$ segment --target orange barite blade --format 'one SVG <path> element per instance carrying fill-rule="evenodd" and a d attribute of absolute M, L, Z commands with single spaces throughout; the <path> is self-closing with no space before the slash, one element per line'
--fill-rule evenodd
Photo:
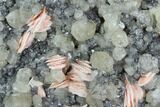
<path fill-rule="evenodd" d="M 135 92 L 137 97 L 140 101 L 144 96 L 144 92 L 142 88 L 136 84 L 134 86 L 133 84 L 134 92 L 134 94 Z"/>
<path fill-rule="evenodd" d="M 125 88 L 125 96 L 124 100 L 125 98 L 124 103 L 124 107 L 134 107 L 135 106 L 134 99 L 135 101 L 134 91 L 132 87 L 132 83 L 131 85 L 127 78 L 126 76 L 125 85 L 126 85 Z"/>
<path fill-rule="evenodd" d="M 64 60 L 65 59 L 66 61 L 67 57 L 62 56 L 58 55 L 55 55 L 53 56 L 46 61 L 47 62 L 53 62 L 59 60 Z"/>
<path fill-rule="evenodd" d="M 54 70 L 61 69 L 67 66 L 66 65 L 66 64 L 54 65 L 51 66 L 47 64 L 49 67 L 49 68 Z"/>
<path fill-rule="evenodd" d="M 68 62 L 68 58 L 63 56 L 57 55 L 56 55 L 52 57 L 46 61 L 48 67 L 49 65 L 49 68 L 54 69 L 62 69 L 67 66 L 69 61 Z"/>
<path fill-rule="evenodd" d="M 141 86 L 143 86 L 149 83 L 153 78 L 156 74 L 157 73 L 150 72 L 149 73 L 142 75 L 138 81 L 138 85 Z"/>
<path fill-rule="evenodd" d="M 144 95 L 144 92 L 142 88 L 136 84 L 132 85 L 132 86 L 134 93 L 135 98 L 134 96 L 135 102 L 135 106 L 138 107 L 138 101 L 142 99 Z"/>
<path fill-rule="evenodd" d="M 82 81 L 82 80 L 79 76 L 78 74 L 77 76 L 77 74 L 73 72 L 69 72 L 67 75 L 68 79 L 74 81 Z"/>
<path fill-rule="evenodd" d="M 124 107 L 138 107 L 138 101 L 142 99 L 144 96 L 144 92 L 142 88 L 137 84 L 131 84 L 128 80 L 126 76 L 125 85 L 126 85 L 125 88 L 125 94 L 124 103 Z"/>
<path fill-rule="evenodd" d="M 76 68 L 80 70 L 81 70 L 81 72 L 87 73 L 91 73 L 91 66 L 90 66 L 88 61 L 83 61 L 77 60 L 76 62 L 78 63 L 73 63 L 72 65 Z"/>
<path fill-rule="evenodd" d="M 32 33 L 27 31 L 27 33 L 26 31 L 20 39 L 19 42 L 19 46 L 17 52 L 17 53 L 21 53 L 22 51 L 30 46 L 34 39 L 34 36 L 36 36 Z"/>
<path fill-rule="evenodd" d="M 29 47 L 31 44 L 35 36 L 35 33 L 38 32 L 43 32 L 49 29 L 50 29 L 50 27 L 52 23 L 50 20 L 51 20 L 51 17 L 47 15 L 47 11 L 45 7 L 42 9 L 42 10 L 35 15 L 30 18 L 28 22 L 29 29 L 28 27 L 28 29 L 21 38 L 19 42 L 19 47 L 17 53 L 21 53 L 24 49 Z"/>
<path fill-rule="evenodd" d="M 82 61 L 80 60 L 75 61 L 80 65 L 84 66 L 88 68 L 91 68 L 90 63 L 89 61 L 85 61 L 85 60 Z"/>
<path fill-rule="evenodd" d="M 57 65 L 65 63 L 67 61 L 65 59 L 61 60 L 62 59 L 58 60 L 48 62 L 49 65 Z"/>
<path fill-rule="evenodd" d="M 127 94 L 125 90 L 124 99 L 124 107 L 128 106 L 127 105 L 128 99 L 127 98 Z"/>
<path fill-rule="evenodd" d="M 37 91 L 37 95 L 39 95 L 41 97 L 46 97 L 46 94 L 42 86 L 39 86 Z"/>
<path fill-rule="evenodd" d="M 84 66 L 79 65 L 75 63 L 76 64 L 70 64 L 72 65 L 72 69 L 73 70 L 69 71 L 76 75 L 80 77 L 83 82 L 83 80 L 86 81 L 91 81 L 92 79 L 91 72 L 90 74 L 91 70 L 89 68 L 85 68 Z"/>
<path fill-rule="evenodd" d="M 49 29 L 50 29 L 50 27 L 52 23 L 50 20 L 51 20 L 51 17 L 47 15 L 47 11 L 45 7 L 42 11 L 41 9 L 41 12 L 40 12 L 34 16 L 33 15 L 33 19 L 32 17 L 28 24 L 29 28 L 29 30 L 33 32 L 34 33 L 39 32 L 43 32 Z"/>
<path fill-rule="evenodd" d="M 78 72 L 82 72 L 86 74 L 88 73 L 89 75 L 91 73 L 91 69 L 89 68 L 87 68 L 83 66 L 76 63 L 72 63 L 71 65 L 74 69 L 80 71 Z"/>
<path fill-rule="evenodd" d="M 41 15 L 43 11 L 42 10 L 40 11 L 36 14 L 32 16 L 31 17 L 27 22 L 28 25 L 30 23 L 31 25 L 31 21 L 32 22 L 36 19 Z M 43 10 L 45 8 L 44 6 Z"/>
<path fill-rule="evenodd" d="M 57 83 L 55 82 L 51 84 L 50 88 L 63 88 L 68 87 L 69 92 L 70 92 L 77 95 L 82 97 L 86 97 L 87 95 L 87 89 L 85 83 L 83 82 L 84 80 L 87 81 L 91 81 L 92 78 L 91 73 L 91 66 L 90 66 L 88 61 L 83 61 L 77 60 L 76 63 L 69 63 L 69 59 L 67 57 L 59 56 L 61 55 L 56 55 L 52 57 L 46 61 L 48 66 L 53 69 L 61 68 L 61 69 L 65 68 L 69 65 L 71 66 L 71 70 L 68 71 L 65 75 L 66 75 L 66 79 L 62 82 L 57 82 Z"/>
<path fill-rule="evenodd" d="M 44 32 L 50 29 L 50 27 L 52 24 L 51 20 L 50 22 L 51 18 L 52 17 L 48 16 L 47 15 L 46 20 L 41 24 L 45 24 L 42 26 L 41 25 L 38 31 L 39 32 Z"/>
<path fill-rule="evenodd" d="M 64 82 L 53 82 L 50 86 L 49 88 L 63 88 L 68 87 L 69 81 L 67 80 L 62 81 Z"/>
<path fill-rule="evenodd" d="M 83 81 L 91 81 L 93 79 L 91 75 L 90 74 L 86 74 L 76 69 L 72 68 L 72 69 L 73 70 L 69 71 L 75 75 L 77 75 L 77 77 L 79 77 L 80 80 Z M 77 79 L 78 79 L 78 78 L 77 78 Z"/>
<path fill-rule="evenodd" d="M 79 82 L 75 81 L 77 82 L 73 81 L 70 81 L 69 84 L 69 88 L 68 86 L 69 92 L 70 92 L 77 95 L 81 97 L 86 97 L 87 95 L 87 91 L 86 86 L 84 82 Z"/>

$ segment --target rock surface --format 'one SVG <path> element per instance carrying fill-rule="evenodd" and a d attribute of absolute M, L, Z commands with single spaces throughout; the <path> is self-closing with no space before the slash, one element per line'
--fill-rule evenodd
<path fill-rule="evenodd" d="M 47 37 L 47 32 L 37 32 L 35 38 L 39 39 L 37 40 L 40 41 L 44 41 Z"/>
<path fill-rule="evenodd" d="M 119 30 L 115 31 L 112 35 L 112 38 L 111 39 L 113 44 L 117 47 L 126 47 L 129 43 L 128 38 L 125 32 L 121 30 Z"/>
<path fill-rule="evenodd" d="M 53 82 L 58 81 L 60 82 L 64 80 L 65 78 L 65 76 L 61 70 L 51 70 L 50 72 L 46 73 L 45 77 L 45 81 L 44 79 L 45 83 L 50 84 Z"/>
<path fill-rule="evenodd" d="M 72 40 L 68 37 L 64 35 L 58 34 L 60 35 L 56 35 L 51 42 L 52 42 L 52 44 L 59 48 L 64 52 L 72 51 L 74 48 L 74 44 Z"/>
<path fill-rule="evenodd" d="M 144 55 L 140 56 L 138 64 L 139 71 L 143 73 L 144 72 L 150 72 L 150 71 L 154 72 L 158 72 L 159 71 L 158 66 L 158 59 L 153 56 L 149 54 L 142 54 Z"/>
<path fill-rule="evenodd" d="M 90 61 L 93 67 L 103 71 L 106 71 L 108 73 L 112 73 L 113 69 L 113 65 L 114 63 L 113 58 L 106 52 L 100 51 L 98 52 L 99 51 L 95 52 L 91 55 Z"/>
<path fill-rule="evenodd" d="M 73 23 L 72 25 L 71 32 L 74 38 L 78 41 L 82 41 L 82 42 L 92 38 L 94 36 L 96 28 L 96 24 L 92 21 L 83 19 L 84 20 L 79 20 Z"/>
<path fill-rule="evenodd" d="M 21 68 L 18 72 L 16 76 L 16 79 L 13 85 L 13 90 L 14 92 L 25 93 L 30 92 L 30 87 L 28 83 L 29 83 L 29 81 L 30 77 L 31 79 L 32 73 L 31 69 L 27 68 Z"/>
<path fill-rule="evenodd" d="M 126 52 L 124 48 L 120 48 L 116 47 L 116 49 L 115 47 L 113 51 L 112 55 L 113 53 L 113 58 L 117 61 L 119 61 L 123 59 L 126 55 Z"/>
<path fill-rule="evenodd" d="M 159 94 L 160 96 L 160 89 L 156 89 L 153 91 L 151 91 L 147 93 L 146 97 L 146 101 L 150 103 L 151 107 L 158 107 L 160 103 L 160 99 L 159 101 L 160 97 Z"/>
<path fill-rule="evenodd" d="M 106 77 L 103 77 L 103 78 L 98 75 L 97 77 L 96 75 L 96 80 L 93 80 L 92 83 L 89 84 L 89 91 L 92 97 L 96 99 L 103 100 L 107 99 L 110 100 L 117 100 L 115 99 L 119 97 L 117 97 L 118 95 L 118 88 L 120 84 L 115 85 L 115 84 L 106 80 L 105 81 L 102 79 Z"/>
<path fill-rule="evenodd" d="M 0 46 L 0 51 L 1 49 L 0 54 L 0 68 L 6 65 L 7 63 L 7 59 L 9 55 L 9 51 L 7 50 L 6 46 L 2 46 L 4 45 Z"/>
<path fill-rule="evenodd" d="M 23 1 L 21 6 L 20 4 L 20 8 L 18 9 L 16 9 L 10 12 L 6 17 L 6 19 L 9 25 L 14 28 L 20 28 L 26 24 L 27 24 L 28 19 L 33 15 L 36 13 L 42 8 L 41 5 L 37 4 L 36 6 L 35 4 L 31 5 L 32 4 L 29 0 L 27 4 L 26 2 L 25 5 Z"/>
<path fill-rule="evenodd" d="M 9 13 L 6 17 L 6 19 L 10 26 L 12 26 L 14 28 L 18 28 L 22 27 L 25 23 L 21 22 L 21 20 L 18 20 L 20 19 L 16 16 L 20 16 L 19 10 L 17 10 L 19 9 L 15 10 Z"/>
<path fill-rule="evenodd" d="M 85 105 L 95 107 L 123 107 L 125 87 L 124 86 L 125 74 L 133 82 L 137 81 L 142 73 L 147 73 L 151 71 L 157 73 L 153 80 L 143 87 L 148 96 L 139 101 L 139 106 L 150 107 L 159 107 L 159 95 L 158 97 L 160 86 L 159 78 L 160 74 L 159 72 L 160 64 L 160 39 L 159 35 L 160 29 L 159 12 L 160 8 L 160 4 L 159 0 L 0 0 L 0 80 L 0 103 L 0 107 L 8 106 L 10 107 L 14 106 L 27 107 L 35 106 L 50 107 L 57 107 L 62 106 L 69 107 L 73 106 L 76 107 L 80 107 Z M 66 88 L 62 89 L 48 89 L 49 85 L 54 81 L 63 81 L 64 77 L 61 72 L 50 70 L 45 62 L 49 57 L 57 54 L 67 56 L 74 62 L 77 59 L 91 61 L 94 79 L 86 83 L 90 96 L 86 98 L 84 98 L 71 94 Z M 26 25 L 29 18 L 39 12 L 42 7 L 46 7 L 47 13 L 51 18 L 53 23 L 47 32 L 41 33 L 37 33 L 36 37 L 29 48 L 25 49 L 21 54 L 16 54 L 19 39 L 22 34 L 27 30 L 28 26 Z M 46 97 L 41 99 L 37 94 L 37 84 L 42 85 L 46 93 Z M 23 101 L 23 95 L 29 93 L 29 100 Z M 19 72 L 22 68 L 32 69 L 32 73 L 28 70 L 25 72 Z M 34 82 L 32 79 L 32 85 L 28 86 L 28 82 L 34 76 Z"/>
<path fill-rule="evenodd" d="M 21 94 L 13 94 L 9 96 L 6 97 L 4 101 L 4 103 L 5 107 L 30 107 L 32 104 L 32 99 L 31 94 L 25 93 Z"/>
<path fill-rule="evenodd" d="M 155 17 L 156 23 L 157 21 L 156 26 L 158 31 L 160 31 L 160 21 L 159 20 L 160 16 L 159 12 L 160 10 L 160 6 L 158 6 L 150 10 L 150 15 L 151 13 L 152 17 Z"/>
<path fill-rule="evenodd" d="M 34 95 L 33 98 L 33 103 L 34 107 L 42 107 L 42 98 L 40 96 L 36 95 Z"/>

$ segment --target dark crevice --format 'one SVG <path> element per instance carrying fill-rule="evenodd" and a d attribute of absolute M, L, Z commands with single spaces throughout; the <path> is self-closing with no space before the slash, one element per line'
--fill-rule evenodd
<path fill-rule="evenodd" d="M 100 32 L 101 25 L 104 23 L 104 19 L 103 18 L 99 16 L 98 12 L 98 8 L 96 7 L 90 9 L 84 13 L 87 17 L 88 19 L 94 21 L 96 24 L 96 32 Z"/>

